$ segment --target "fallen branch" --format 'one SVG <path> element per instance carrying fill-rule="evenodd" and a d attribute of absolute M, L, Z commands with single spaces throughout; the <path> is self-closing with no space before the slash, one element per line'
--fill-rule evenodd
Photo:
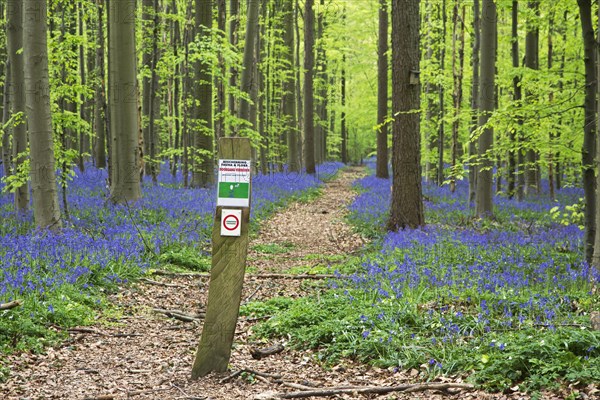
<path fill-rule="evenodd" d="M 263 279 L 290 279 L 294 280 L 299 279 L 312 279 L 316 280 L 325 279 L 331 279 L 335 278 L 340 277 L 333 274 L 293 274 L 271 273 L 264 273 L 262 274 L 247 274 L 246 276 L 250 278 Z"/>
<path fill-rule="evenodd" d="M 153 285 L 166 287 L 183 288 L 183 286 L 179 285 L 166 283 L 153 280 L 145 278 L 141 278 L 140 281 L 146 283 Z"/>
<path fill-rule="evenodd" d="M 281 379 L 281 375 L 267 373 L 253 370 L 249 369 L 241 369 L 235 372 L 234 372 L 230 375 L 220 380 L 219 383 L 222 384 L 227 382 L 235 378 L 243 373 L 246 373 L 266 378 L 279 379 Z"/>
<path fill-rule="evenodd" d="M 265 357 L 276 354 L 280 353 L 284 350 L 284 346 L 280 344 L 276 344 L 276 345 L 267 348 L 261 349 L 255 348 L 251 348 L 250 351 L 251 354 L 253 359 L 259 360 Z"/>
<path fill-rule="evenodd" d="M 68 331 L 66 332 L 73 333 L 77 333 L 94 334 L 103 336 L 105 334 L 103 333 L 91 328 L 70 328 L 66 330 Z"/>
<path fill-rule="evenodd" d="M 164 270 L 153 270 L 149 272 L 154 275 L 163 276 L 168 276 L 189 277 L 209 277 L 210 275 L 209 273 L 205 272 L 176 272 Z"/>
<path fill-rule="evenodd" d="M 431 390 L 446 391 L 449 389 L 473 389 L 474 385 L 455 383 L 424 383 L 422 384 L 411 384 L 387 387 L 378 386 L 374 387 L 336 387 L 285 393 L 265 393 L 256 397 L 258 399 L 286 399 L 297 398 L 320 397 L 328 397 L 343 394 L 385 394 L 395 392 L 400 392 L 411 393 Z"/>
<path fill-rule="evenodd" d="M 0 303 L 0 310 L 7 310 L 12 309 L 18 307 L 22 305 L 22 301 L 18 300 L 16 300 L 6 303 Z"/>
<path fill-rule="evenodd" d="M 205 313 L 191 314 L 186 313 L 179 310 L 170 310 L 157 308 L 153 308 L 154 312 L 163 314 L 168 317 L 176 319 L 185 322 L 192 322 L 203 319 L 205 317 Z"/>

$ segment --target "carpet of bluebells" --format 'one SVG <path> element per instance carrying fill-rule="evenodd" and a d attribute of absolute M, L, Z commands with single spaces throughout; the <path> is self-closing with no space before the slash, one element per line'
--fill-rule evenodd
<path fill-rule="evenodd" d="M 600 333 L 590 328 L 590 312 L 600 310 L 598 295 L 590 281 L 600 278 L 582 258 L 583 232 L 577 224 L 555 219 L 556 207 L 560 210 L 578 202 L 583 193 L 578 188 L 565 188 L 559 191 L 554 202 L 545 195 L 532 196 L 521 203 L 501 196 L 495 197 L 495 220 L 473 219 L 473 205 L 467 202 L 468 183 L 460 181 L 454 194 L 447 187 L 423 183 L 427 226 L 421 229 L 409 229 L 388 233 L 383 230 L 388 214 L 390 198 L 390 181 L 369 176 L 355 182 L 360 194 L 351 206 L 350 220 L 359 230 L 376 238 L 376 248 L 354 263 L 354 271 L 339 269 L 344 276 L 332 284 L 333 289 L 327 296 L 285 305 L 285 311 L 258 330 L 259 334 L 291 335 L 298 344 L 319 348 L 321 357 L 334 363 L 341 357 L 349 357 L 400 370 L 416 369 L 426 376 L 462 374 L 489 388 L 503 390 L 520 383 L 528 391 L 574 383 L 581 385 L 600 381 Z"/>
<path fill-rule="evenodd" d="M 164 167 L 155 186 L 148 180 L 143 183 L 143 198 L 133 205 L 114 205 L 108 200 L 107 171 L 88 166 L 84 172 L 76 171 L 67 188 L 70 220 L 64 222 L 65 227 L 58 233 L 35 230 L 31 211 L 22 215 L 15 215 L 12 204 L 12 195 L 7 193 L 0 195 L 0 304 L 16 299 L 23 300 L 23 307 L 0 312 L 0 353 L 15 348 L 34 348 L 43 345 L 53 326 L 62 328 L 89 321 L 102 302 L 101 292 L 113 289 L 128 280 L 137 278 L 149 268 L 158 266 L 178 255 L 180 259 L 208 256 L 210 249 L 210 234 L 216 199 L 215 189 L 183 189 L 181 173 L 173 178 Z M 318 187 L 324 179 L 330 177 L 342 166 L 338 162 L 321 165 L 316 176 L 294 173 L 278 173 L 254 176 L 253 182 L 251 221 L 260 220 L 290 199 L 299 197 Z"/>

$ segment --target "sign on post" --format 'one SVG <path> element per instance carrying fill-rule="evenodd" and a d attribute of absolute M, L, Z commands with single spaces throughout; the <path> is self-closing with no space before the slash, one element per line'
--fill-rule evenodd
<path fill-rule="evenodd" d="M 217 206 L 244 207 L 249 207 L 250 191 L 250 176 L 251 172 L 250 165 L 250 160 L 240 160 L 220 159 L 218 169 L 218 185 Z"/>
<path fill-rule="evenodd" d="M 250 140 L 246 138 L 221 138 L 219 142 L 219 164 L 217 194 L 217 203 L 212 232 L 212 262 L 205 319 L 192 370 L 192 380 L 212 372 L 226 372 L 229 363 L 241 299 L 248 247 L 248 235 L 250 212 L 251 186 L 251 151 Z"/>
<path fill-rule="evenodd" d="M 221 236 L 228 236 L 239 237 L 241 234 L 241 220 L 242 210 L 222 209 L 221 218 Z"/>

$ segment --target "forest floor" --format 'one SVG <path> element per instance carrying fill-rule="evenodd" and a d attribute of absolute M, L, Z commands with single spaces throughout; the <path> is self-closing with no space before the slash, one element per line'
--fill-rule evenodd
<path fill-rule="evenodd" d="M 69 339 L 61 345 L 47 350 L 44 355 L 25 354 L 11 355 L 7 364 L 13 366 L 9 380 L 0 386 L 0 399 L 78 399 L 101 400 L 134 399 L 230 399 L 279 398 L 275 395 L 311 388 L 320 389 L 344 386 L 394 386 L 416 383 L 415 371 L 395 371 L 377 368 L 347 360 L 336 366 L 327 368 L 320 365 L 313 351 L 286 350 L 258 360 L 252 357 L 250 349 L 269 347 L 277 343 L 252 343 L 251 329 L 258 321 L 243 316 L 239 318 L 228 372 L 210 375 L 195 381 L 190 380 L 191 369 L 202 326 L 200 318 L 187 323 L 170 317 L 153 309 L 177 310 L 192 315 L 204 310 L 208 292 L 208 275 L 154 275 L 135 284 L 124 287 L 109 299 L 117 308 L 99 317 L 95 326 L 69 330 Z M 312 268 L 343 261 L 348 254 L 359 252 L 366 242 L 345 223 L 346 207 L 356 194 L 350 184 L 366 172 L 360 168 L 346 168 L 322 188 L 320 196 L 308 203 L 295 203 L 263 222 L 259 234 L 251 240 L 242 303 L 265 300 L 278 296 L 295 297 L 318 293 L 326 288 L 326 279 L 291 279 L 281 275 L 310 273 Z M 523 393 L 493 394 L 472 390 L 438 392 L 430 390 L 417 393 L 390 393 L 380 398 L 414 399 L 528 399 Z M 327 397 L 349 399 L 379 397 L 352 393 Z M 460 379 L 440 377 L 435 383 L 460 383 Z M 543 397 L 559 399 L 559 395 Z M 271 251 L 284 248 L 285 252 Z"/>

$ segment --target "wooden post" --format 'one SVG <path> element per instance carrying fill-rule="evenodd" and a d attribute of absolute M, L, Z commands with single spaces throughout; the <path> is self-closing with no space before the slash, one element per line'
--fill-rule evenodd
<path fill-rule="evenodd" d="M 222 211 L 223 207 L 217 205 L 212 234 L 212 264 L 210 278 L 207 308 L 203 329 L 192 370 L 192 379 L 196 379 L 212 372 L 223 372 L 227 370 L 239 311 L 247 256 L 250 207 L 236 207 L 242 211 L 241 224 L 241 232 L 239 237 L 221 236 Z M 227 138 L 219 139 L 219 160 L 251 160 L 251 155 L 250 139 L 246 138 Z"/>

